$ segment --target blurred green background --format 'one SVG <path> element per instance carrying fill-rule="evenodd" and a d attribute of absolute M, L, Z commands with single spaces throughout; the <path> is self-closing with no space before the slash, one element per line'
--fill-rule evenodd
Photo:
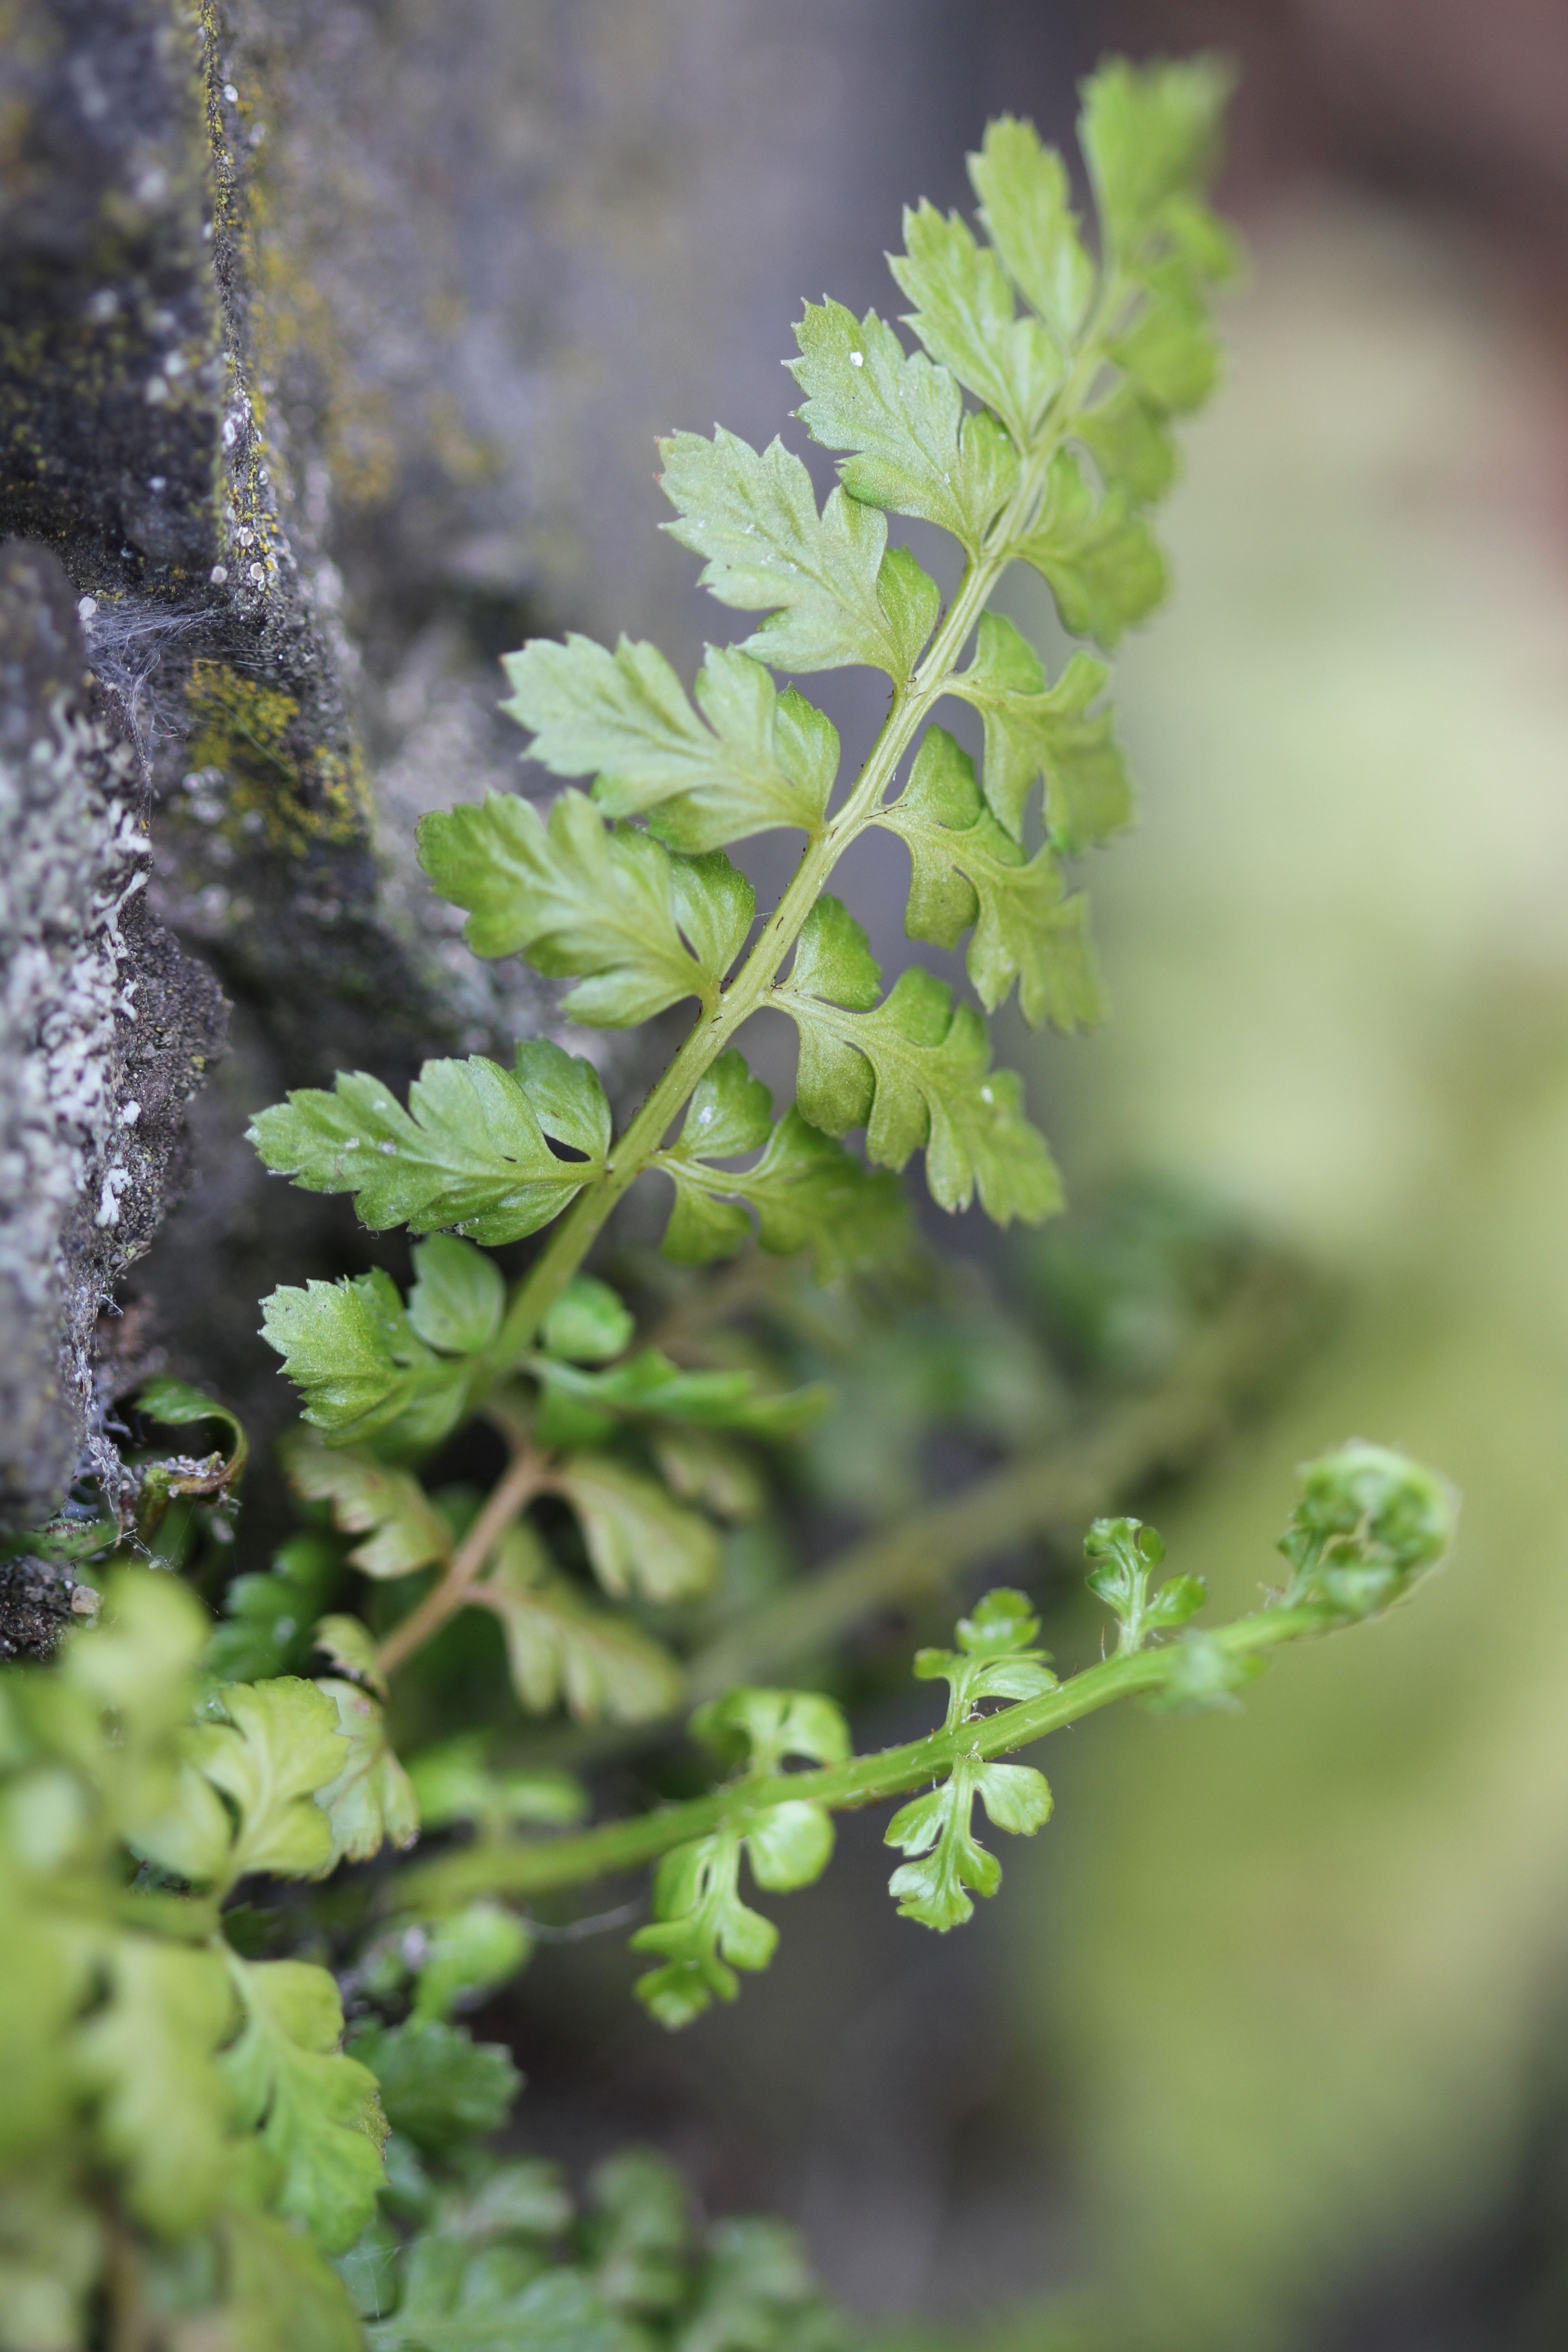
<path fill-rule="evenodd" d="M 1170 526 L 1177 603 L 1121 663 L 1120 691 L 1144 794 L 1142 829 L 1094 874 L 1097 922 L 1116 1015 L 1089 1048 L 1048 1055 L 1043 1081 L 1079 1184 L 1132 1160 L 1156 1163 L 1236 1202 L 1340 1280 L 1335 1332 L 1263 1428 L 1164 1516 L 1173 1554 L 1237 1607 L 1251 1599 L 1294 1462 L 1355 1431 L 1441 1464 L 1465 1495 L 1460 1548 L 1440 1582 L 1369 1638 L 1290 1659 L 1236 1718 L 1105 1725 L 1056 1760 L 1061 1808 L 1051 1847 L 1014 1866 L 1009 1961 L 1020 2048 L 1069 2105 L 1086 2263 L 1110 2275 L 1153 2342 L 1259 2344 L 1339 2312 L 1325 2343 L 1353 2340 L 1342 2298 L 1358 2275 L 1428 2264 L 1506 2203 L 1551 2096 L 1568 1956 L 1568 1267 L 1563 1223 L 1568 1169 L 1568 584 L 1559 516 L 1542 494 L 1560 451 L 1552 373 L 1479 256 L 1430 223 L 1341 190 L 1286 205 L 1254 223 L 1255 282 L 1233 310 L 1230 387 L 1197 432 Z M 1563 2341 L 1568 2318 L 1543 2265 L 1462 2336 L 1457 2281 L 1405 2343 Z"/>

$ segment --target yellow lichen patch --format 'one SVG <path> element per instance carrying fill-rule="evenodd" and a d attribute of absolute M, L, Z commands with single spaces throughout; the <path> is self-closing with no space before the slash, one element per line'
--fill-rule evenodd
<path fill-rule="evenodd" d="M 346 754 L 320 745 L 303 751 L 297 745 L 300 707 L 295 696 L 209 659 L 195 661 L 184 689 L 194 723 L 186 753 L 193 770 L 220 770 L 227 782 L 225 832 L 300 857 L 320 844 L 342 844 L 363 838 L 369 825 L 369 793 L 357 748 Z"/>

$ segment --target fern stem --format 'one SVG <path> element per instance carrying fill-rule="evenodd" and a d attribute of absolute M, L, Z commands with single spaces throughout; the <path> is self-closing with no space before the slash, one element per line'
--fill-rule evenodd
<path fill-rule="evenodd" d="M 518 1444 L 509 1467 L 489 1496 L 464 1538 L 456 1548 L 441 1579 L 409 1615 L 401 1621 L 377 1648 L 377 1664 L 384 1675 L 390 1675 L 427 1642 L 467 1600 L 500 1540 L 534 1495 L 541 1491 L 549 1469 L 545 1459 L 525 1443 Z"/>
<path fill-rule="evenodd" d="M 1159 1385 L 1092 1423 L 1073 1428 L 1043 1452 L 1034 1450 L 845 1549 L 815 1575 L 792 1584 L 695 1654 L 688 1669 L 688 1702 L 697 1703 L 823 1650 L 875 1611 L 936 1592 L 965 1569 L 1041 1534 L 1075 1539 L 1089 1521 L 1158 1476 L 1178 1471 L 1221 1439 L 1240 1407 L 1274 1371 L 1304 1327 L 1306 1300 L 1300 1277 L 1292 1270 L 1273 1265 L 1260 1270 L 1180 1355 Z"/>
<path fill-rule="evenodd" d="M 1181 1643 L 1111 1657 L 1040 1696 L 961 1726 L 833 1767 L 727 1784 L 700 1798 L 559 1839 L 478 1845 L 405 1874 L 396 1890 L 400 1907 L 439 1911 L 482 1894 L 528 1895 L 597 1879 L 647 1864 L 674 1848 L 723 1827 L 742 1830 L 778 1804 L 805 1800 L 832 1811 L 851 1810 L 908 1793 L 944 1777 L 963 1756 L 989 1759 L 1014 1752 L 1128 1696 L 1155 1692 L 1169 1680 L 1183 1657 Z M 1264 1610 L 1217 1629 L 1209 1638 L 1229 1657 L 1260 1654 L 1298 1639 L 1332 1631 L 1348 1621 L 1317 1606 Z"/>

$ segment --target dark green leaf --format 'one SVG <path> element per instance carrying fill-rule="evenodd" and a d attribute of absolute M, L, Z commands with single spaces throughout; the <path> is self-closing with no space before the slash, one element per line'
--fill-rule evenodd
<path fill-rule="evenodd" d="M 999 614 L 986 614 L 981 618 L 975 653 L 970 667 L 953 681 L 952 691 L 978 709 L 984 726 L 984 786 L 986 802 L 998 821 L 1016 840 L 1022 838 L 1027 796 L 1036 778 L 1045 777 L 1047 824 L 1053 845 L 1070 856 L 1108 838 L 1129 822 L 1132 813 L 1131 786 L 1109 713 L 1088 715 L 1109 679 L 1105 666 L 1082 654 L 1074 655 L 1055 688 L 1048 688 L 1038 658 L 1014 625 Z"/>
<path fill-rule="evenodd" d="M 466 2030 L 430 2019 L 393 2030 L 375 2024 L 358 2031 L 352 2044 L 354 2056 L 371 2071 L 380 2087 L 382 2104 L 391 2126 L 434 2157 L 448 2156 L 471 2138 L 496 2131 L 506 2120 L 522 2081 L 507 2050 L 500 2044 L 476 2044 Z"/>
<path fill-rule="evenodd" d="M 205 1670 L 222 1681 L 259 1681 L 279 1674 L 299 1673 L 308 1664 L 312 1647 L 312 1630 L 342 1578 L 341 1548 L 325 1536 L 303 1535 L 291 1538 L 274 1554 L 269 1571 L 245 1574 L 232 1580 L 224 1595 L 225 1620 L 212 1631 L 204 1660 Z"/>
<path fill-rule="evenodd" d="M 206 1422 L 218 1422 L 229 1432 L 228 1456 L 223 1482 L 226 1486 L 238 1479 L 246 1465 L 249 1446 L 243 1426 L 234 1412 L 184 1381 L 166 1376 L 158 1376 L 143 1383 L 136 1396 L 136 1409 L 148 1419 L 163 1426 L 182 1426 Z"/>
<path fill-rule="evenodd" d="M 975 926 L 966 961 L 969 976 L 988 1012 L 997 1008 L 1017 980 L 1021 1011 L 1033 1027 L 1047 1020 L 1068 1032 L 1099 1019 L 1103 1008 L 1087 938 L 1087 905 L 1081 896 L 1067 897 L 1058 860 L 1047 847 L 1030 859 L 984 806 L 971 760 L 943 730 L 927 730 L 903 795 L 876 821 L 906 841 L 913 874 L 905 926 L 908 936 L 952 949 L 970 924 Z"/>

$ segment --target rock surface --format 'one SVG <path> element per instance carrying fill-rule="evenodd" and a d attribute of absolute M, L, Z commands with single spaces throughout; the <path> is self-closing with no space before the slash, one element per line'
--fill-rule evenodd
<path fill-rule="evenodd" d="M 119 1276 L 147 1246 L 183 1176 L 182 1113 L 207 1063 L 222 1047 L 225 1007 L 216 982 L 148 911 L 145 799 L 136 757 L 91 690 L 72 585 L 52 554 L 15 540 L 0 547 L 0 1509 L 13 1526 L 47 1517 L 68 1486 L 85 1445 L 96 1448 L 92 1335 Z"/>

